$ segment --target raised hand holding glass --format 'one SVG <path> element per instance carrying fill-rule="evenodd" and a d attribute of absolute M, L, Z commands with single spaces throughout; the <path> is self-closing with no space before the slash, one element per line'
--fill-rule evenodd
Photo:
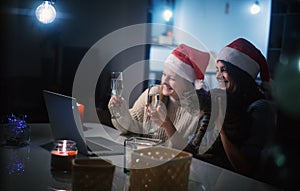
<path fill-rule="evenodd" d="M 152 113 L 156 112 L 156 110 L 160 103 L 160 85 L 151 84 L 148 90 L 147 101 L 147 105 L 148 107 L 151 112 Z M 148 133 L 151 134 L 156 134 L 158 130 L 159 126 L 157 124 L 153 123 L 152 124 L 151 118 L 149 122 L 149 126 Z"/>
<path fill-rule="evenodd" d="M 111 75 L 111 90 L 112 96 L 117 96 L 117 97 L 121 96 L 123 89 L 123 76 L 122 72 L 112 72 Z M 120 113 L 116 110 L 118 109 L 112 109 L 112 118 L 118 118 L 120 117 Z"/>
<path fill-rule="evenodd" d="M 148 104 L 147 102 L 149 109 L 150 107 L 151 112 L 156 112 L 156 110 L 159 104 L 160 98 L 160 85 L 156 85 L 152 84 L 152 86 L 151 84 L 148 90 L 148 96 L 147 100 Z"/>

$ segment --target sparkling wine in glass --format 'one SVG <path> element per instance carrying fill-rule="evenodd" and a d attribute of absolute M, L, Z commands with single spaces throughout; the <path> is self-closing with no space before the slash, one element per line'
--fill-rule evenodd
<path fill-rule="evenodd" d="M 153 84 L 151 84 L 148 90 L 147 101 L 148 107 L 149 107 L 151 112 L 156 112 L 156 110 L 160 103 L 160 85 Z M 150 121 L 148 133 L 151 134 L 156 134 L 158 130 L 159 126 L 155 124 Z"/>
<path fill-rule="evenodd" d="M 117 96 L 117 97 L 121 96 L 123 89 L 123 76 L 122 72 L 112 72 L 111 75 L 111 92 L 112 96 Z M 118 118 L 120 117 L 120 113 L 115 109 L 113 109 L 113 113 L 112 118 Z"/>
<path fill-rule="evenodd" d="M 152 85 L 149 87 L 148 94 L 148 105 L 150 108 L 151 112 L 155 112 L 157 107 L 158 107 L 160 98 L 160 94 L 159 89 L 160 89 L 159 85 Z"/>

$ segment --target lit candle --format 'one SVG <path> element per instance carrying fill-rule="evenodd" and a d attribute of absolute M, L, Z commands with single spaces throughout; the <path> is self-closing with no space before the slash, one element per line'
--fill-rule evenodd
<path fill-rule="evenodd" d="M 78 153 L 78 151 L 76 147 L 76 143 L 74 141 L 66 140 L 58 140 L 56 143 L 55 147 L 51 152 L 51 170 L 58 171 L 70 171 L 72 168 L 72 160 L 75 159 Z"/>
<path fill-rule="evenodd" d="M 53 155 L 66 156 L 76 156 L 78 152 L 79 151 L 62 151 L 55 150 L 51 151 L 52 156 Z"/>

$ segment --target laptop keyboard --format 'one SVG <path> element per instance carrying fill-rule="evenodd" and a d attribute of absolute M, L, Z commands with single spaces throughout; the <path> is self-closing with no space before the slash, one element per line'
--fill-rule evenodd
<path fill-rule="evenodd" d="M 88 145 L 92 151 L 101 151 L 105 150 L 109 151 L 111 147 L 119 147 L 123 149 L 123 144 L 118 143 L 108 139 L 101 137 L 87 137 L 86 140 Z"/>

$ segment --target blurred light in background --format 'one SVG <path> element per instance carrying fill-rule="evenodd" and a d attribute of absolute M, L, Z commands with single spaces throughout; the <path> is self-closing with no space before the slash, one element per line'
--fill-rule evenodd
<path fill-rule="evenodd" d="M 37 18 L 40 22 L 44 24 L 48 24 L 54 21 L 56 17 L 56 9 L 51 5 L 55 3 L 52 1 L 44 1 L 42 4 L 37 7 L 35 13 Z"/>
<path fill-rule="evenodd" d="M 173 14 L 171 10 L 167 9 L 166 9 L 163 14 L 163 16 L 165 20 L 165 21 L 169 22 L 172 17 Z"/>
<path fill-rule="evenodd" d="M 258 14 L 260 11 L 260 6 L 258 1 L 254 1 L 256 2 L 251 6 L 250 10 L 251 14 Z"/>

